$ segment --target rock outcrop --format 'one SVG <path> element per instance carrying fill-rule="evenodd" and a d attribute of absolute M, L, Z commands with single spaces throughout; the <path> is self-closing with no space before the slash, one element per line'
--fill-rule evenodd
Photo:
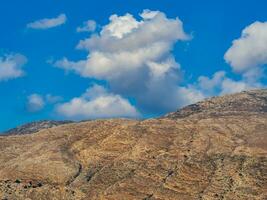
<path fill-rule="evenodd" d="M 101 200 L 191 200 L 231 199 L 240 200 L 267 200 L 267 111 L 266 106 L 267 90 L 258 90 L 220 97 L 213 98 L 185 108 L 158 119 L 150 119 L 141 121 L 124 119 L 99 120 L 67 124 L 43 130 L 33 134 L 0 137 L 0 198 L 11 200 L 19 199 L 46 200 L 55 199 L 78 200 L 82 199 Z"/>

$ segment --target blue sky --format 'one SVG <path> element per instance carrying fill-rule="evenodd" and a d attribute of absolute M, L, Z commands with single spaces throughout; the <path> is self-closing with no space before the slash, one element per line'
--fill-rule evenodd
<path fill-rule="evenodd" d="M 106 0 L 92 1 L 80 0 L 63 2 L 50 0 L 42 1 L 35 1 L 3 0 L 0 5 L 0 22 L 1 26 L 0 39 L 0 73 L 0 131 L 31 121 L 46 119 L 84 119 L 114 117 L 136 117 L 141 118 L 161 115 L 177 108 L 210 96 L 231 93 L 253 88 L 266 87 L 265 67 L 267 62 L 266 38 L 267 2 L 263 0 L 237 0 L 233 1 L 227 0 L 186 0 L 182 1 L 164 0 L 129 1 L 125 0 Z M 120 21 L 128 13 L 132 15 L 125 18 L 134 24 L 128 31 L 126 22 L 123 35 L 111 36 L 111 25 L 110 16 L 116 14 L 113 23 Z M 94 35 L 98 36 L 94 45 L 87 49 L 77 49 L 78 42 Z M 148 39 L 140 46 L 132 48 L 130 41 L 125 39 L 127 47 L 120 46 L 124 37 L 144 40 L 145 34 Z M 96 23 L 90 30 L 82 32 L 77 31 L 77 27 L 82 27 L 84 22 L 91 20 Z M 154 52 L 158 43 L 165 43 L 167 47 L 159 46 L 161 53 L 155 54 L 144 57 L 144 48 Z M 41 19 L 55 20 L 52 26 L 41 24 L 42 28 L 32 25 L 38 23 Z M 101 42 L 107 47 L 112 44 L 112 37 L 119 42 L 114 44 L 114 50 L 106 50 L 101 47 Z M 111 65 L 96 63 L 108 56 L 112 61 Z M 130 61 L 130 56 L 145 61 L 140 64 L 132 64 L 136 60 Z M 15 70 L 7 74 L 6 66 L 11 63 Z M 123 58 L 118 58 L 121 52 L 129 56 L 129 63 Z M 141 18 L 140 13 L 146 14 L 154 17 Z M 93 59 L 96 52 L 100 53 L 101 57 Z M 241 34 L 247 27 L 246 36 L 242 37 Z M 101 69 L 111 68 L 109 72 L 102 72 Z M 101 35 L 105 26 L 108 31 Z M 118 23 L 114 31 L 120 30 Z M 157 30 L 148 29 L 153 25 Z M 173 31 L 164 30 L 169 26 Z M 133 54 L 140 50 L 141 55 Z M 84 61 L 81 67 L 79 61 Z M 235 39 L 239 40 L 233 45 Z M 67 62 L 62 62 L 65 57 Z M 115 58 L 119 60 L 113 62 Z M 161 77 L 157 77 L 159 72 Z M 180 21 L 183 25 L 179 26 Z"/>

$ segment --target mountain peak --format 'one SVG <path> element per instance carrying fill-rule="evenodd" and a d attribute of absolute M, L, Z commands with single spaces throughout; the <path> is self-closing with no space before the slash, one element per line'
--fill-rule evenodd
<path fill-rule="evenodd" d="M 267 112 L 267 89 L 262 89 L 260 90 L 252 90 L 234 94 L 217 97 L 213 97 L 197 103 L 190 105 L 178 110 L 178 111 L 167 114 L 165 117 L 170 118 L 182 118 L 190 116 L 191 117 L 195 116 L 196 117 L 207 117 L 211 116 L 234 115 L 238 115 L 246 113 L 256 113 Z"/>

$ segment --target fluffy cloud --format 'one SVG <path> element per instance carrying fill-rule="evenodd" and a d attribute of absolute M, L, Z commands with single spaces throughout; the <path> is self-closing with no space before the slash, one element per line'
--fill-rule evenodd
<path fill-rule="evenodd" d="M 213 96 L 218 94 L 218 93 L 222 95 L 235 93 L 254 88 L 258 87 L 255 85 L 250 84 L 244 80 L 242 80 L 236 81 L 226 76 L 226 72 L 222 71 L 221 71 L 214 73 L 214 74 L 211 78 L 204 76 L 199 77 L 198 80 L 197 84 L 194 86 L 206 96 Z"/>
<path fill-rule="evenodd" d="M 99 34 L 95 34 L 86 39 L 79 42 L 76 48 L 86 50 L 90 53 L 86 59 L 74 62 L 65 58 L 56 62 L 55 65 L 66 70 L 71 70 L 82 76 L 102 80 L 108 81 L 110 88 L 113 93 L 135 98 L 138 106 L 144 111 L 153 112 L 163 112 L 170 111 L 184 104 L 190 103 L 191 101 L 184 100 L 188 94 L 190 98 L 193 96 L 199 99 L 200 94 L 190 88 L 178 86 L 182 78 L 179 65 L 172 54 L 172 48 L 177 41 L 186 41 L 191 39 L 191 36 L 185 33 L 182 22 L 179 18 L 169 19 L 163 12 L 145 10 L 140 15 L 142 20 L 138 20 L 130 14 L 126 14 L 123 16 L 111 15 L 109 24 L 103 26 Z"/>
<path fill-rule="evenodd" d="M 28 24 L 27 23 L 27 28 L 36 29 L 47 29 L 59 26 L 66 23 L 67 19 L 66 15 L 65 14 L 61 14 L 55 18 L 49 18 L 49 19 L 47 18 L 35 21 Z"/>
<path fill-rule="evenodd" d="M 120 117 L 139 117 L 139 112 L 135 108 L 135 107 L 130 104 L 129 101 L 123 98 L 119 95 L 115 95 L 109 92 L 103 87 L 98 85 L 94 85 L 94 86 L 90 88 L 80 97 L 73 98 L 71 101 L 60 105 L 56 109 L 59 114 L 68 118 L 77 119 L 99 118 Z"/>
<path fill-rule="evenodd" d="M 78 32 L 91 32 L 95 31 L 96 27 L 96 22 L 93 20 L 89 20 L 85 22 L 84 22 L 82 26 L 79 27 L 75 30 Z"/>
<path fill-rule="evenodd" d="M 59 102 L 63 100 L 64 99 L 60 96 L 55 96 L 50 94 L 46 94 L 48 95 L 45 95 L 45 99 L 47 103 L 52 104 L 58 103 Z"/>
<path fill-rule="evenodd" d="M 198 83 L 197 83 L 200 89 L 206 93 L 212 94 L 216 92 L 216 89 L 220 88 L 222 83 L 225 78 L 226 73 L 223 71 L 219 71 L 215 73 L 214 74 L 211 78 L 210 78 L 206 76 L 200 76 L 198 79 Z"/>
<path fill-rule="evenodd" d="M 39 94 L 35 93 L 30 95 L 27 98 L 27 104 L 26 106 L 28 111 L 33 113 L 38 112 L 44 109 L 47 104 L 55 104 L 63 100 L 63 98 L 59 96 L 55 96 L 50 94 L 44 95 Z"/>
<path fill-rule="evenodd" d="M 227 51 L 224 56 L 227 63 L 229 63 L 232 68 L 233 72 L 240 76 L 239 80 L 235 80 L 231 78 L 227 77 L 226 72 L 222 71 L 216 72 L 211 78 L 204 76 L 199 77 L 197 82 L 192 86 L 206 96 L 211 96 L 221 94 L 221 95 L 235 93 L 251 89 L 260 88 L 265 86 L 261 83 L 261 79 L 265 76 L 265 66 L 267 63 L 267 46 L 264 44 L 267 44 L 267 23 L 255 22 L 247 27 L 243 30 L 240 38 L 233 41 L 232 45 Z"/>
<path fill-rule="evenodd" d="M 225 59 L 232 67 L 235 72 L 244 74 L 248 77 L 253 76 L 259 76 L 263 73 L 259 68 L 267 64 L 267 22 L 264 23 L 260 22 L 255 22 L 244 29 L 240 38 L 233 41 L 232 46 L 228 50 L 225 55 Z"/>
<path fill-rule="evenodd" d="M 29 96 L 28 95 L 27 110 L 30 112 L 37 112 L 43 109 L 45 105 L 45 102 L 42 96 L 38 94 L 33 94 Z"/>
<path fill-rule="evenodd" d="M 192 104 L 202 100 L 206 97 L 204 93 L 200 90 L 197 89 L 192 86 L 188 85 L 190 86 L 184 87 L 179 87 L 177 92 L 178 96 L 176 99 L 178 99 L 180 104 L 177 106 L 181 107 L 185 105 Z"/>
<path fill-rule="evenodd" d="M 3 81 L 20 77 L 24 75 L 24 71 L 22 70 L 23 64 L 24 66 L 27 62 L 27 58 L 24 56 L 20 54 L 11 54 L 7 55 L 3 56 L 5 57 L 0 57 L 0 81 Z"/>
<path fill-rule="evenodd" d="M 265 70 L 267 62 L 267 22 L 254 22 L 243 30 L 240 38 L 233 41 L 232 45 L 227 51 L 224 56 L 226 62 L 230 64 L 234 72 L 241 75 L 241 80 L 237 81 L 224 77 L 220 84 L 221 86 L 221 94 L 233 93 L 256 88 L 264 87 L 260 80 L 265 76 Z"/>
<path fill-rule="evenodd" d="M 173 46 L 179 41 L 186 41 L 191 39 L 191 36 L 184 31 L 182 22 L 179 18 L 171 19 L 167 17 L 164 13 L 157 11 L 144 10 L 140 15 L 141 19 L 139 20 L 129 13 L 123 16 L 113 15 L 109 18 L 110 22 L 101 28 L 99 33 L 94 34 L 78 43 L 77 49 L 82 49 L 88 51 L 88 55 L 85 59 L 77 61 L 70 61 L 66 57 L 54 63 L 56 66 L 68 71 L 73 71 L 81 76 L 106 81 L 110 88 L 111 93 L 136 99 L 136 105 L 142 112 L 149 113 L 162 113 L 171 111 L 179 107 L 199 101 L 206 97 L 222 94 L 234 93 L 254 88 L 263 87 L 260 81 L 264 74 L 264 69 L 267 62 L 267 23 L 255 22 L 243 30 L 241 38 L 234 40 L 232 45 L 226 53 L 224 57 L 226 62 L 230 64 L 233 70 L 241 78 L 233 79 L 228 77 L 224 71 L 217 71 L 212 77 L 200 76 L 195 83 L 187 85 L 182 85 L 183 74 L 180 65 L 175 59 L 172 53 Z M 92 110 L 94 99 L 86 100 L 83 98 L 76 98 L 65 105 L 65 114 L 69 110 L 78 105 L 80 112 L 87 112 L 84 110 Z"/>
<path fill-rule="evenodd" d="M 220 94 L 222 95 L 226 94 L 230 94 L 239 92 L 251 89 L 256 88 L 256 86 L 253 86 L 242 80 L 240 81 L 235 81 L 229 78 L 226 78 L 222 81 L 221 86 L 221 90 Z"/>

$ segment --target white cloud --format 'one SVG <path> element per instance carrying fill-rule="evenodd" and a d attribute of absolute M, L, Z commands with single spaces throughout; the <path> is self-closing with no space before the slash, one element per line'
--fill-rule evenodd
<path fill-rule="evenodd" d="M 68 118 L 75 119 L 79 119 L 100 118 L 123 117 L 138 117 L 139 113 L 134 106 L 131 105 L 128 100 L 124 99 L 120 95 L 116 95 L 107 92 L 107 90 L 103 87 L 98 85 L 94 85 L 94 86 L 90 88 L 80 97 L 73 98 L 70 102 L 65 103 L 58 105 L 56 109 L 58 114 Z"/>
<path fill-rule="evenodd" d="M 203 76 L 199 77 L 197 83 L 194 84 L 194 88 L 195 88 L 202 93 L 206 97 L 218 95 L 218 94 L 222 95 L 236 93 L 251 89 L 255 89 L 263 86 L 258 82 L 250 81 L 244 77 L 239 80 L 235 80 L 230 78 L 226 76 L 226 72 L 222 71 L 218 71 L 210 78 L 206 76 Z"/>
<path fill-rule="evenodd" d="M 45 104 L 45 102 L 42 96 L 38 94 L 33 94 L 29 96 L 28 95 L 27 110 L 30 112 L 36 112 L 40 111 L 44 108 Z"/>
<path fill-rule="evenodd" d="M 244 29 L 242 32 L 241 38 L 234 40 L 232 45 L 227 51 L 224 56 L 226 62 L 230 64 L 234 72 L 241 77 L 236 77 L 237 80 L 228 77 L 224 71 L 219 71 L 215 73 L 211 78 L 204 76 L 200 76 L 197 82 L 192 86 L 196 89 L 206 96 L 206 97 L 220 94 L 221 95 L 235 93 L 247 90 L 260 88 L 265 86 L 261 83 L 261 79 L 265 76 L 264 73 L 265 73 L 264 69 L 267 62 L 267 46 L 264 44 L 267 44 L 267 23 L 255 22 Z"/>
<path fill-rule="evenodd" d="M 63 69 L 67 71 L 72 70 L 73 70 L 77 73 L 83 76 L 83 72 L 82 72 L 84 69 L 85 64 L 86 66 L 86 61 L 84 60 L 78 61 L 76 62 L 70 61 L 66 58 L 62 58 L 64 59 L 59 60 L 54 63 L 55 66 Z M 53 61 L 48 61 L 51 62 Z"/>
<path fill-rule="evenodd" d="M 232 67 L 235 72 L 240 73 L 244 73 L 255 74 L 254 70 L 255 71 L 259 71 L 258 67 L 259 68 L 267 64 L 267 22 L 255 22 L 244 29 L 240 38 L 233 41 L 233 43 L 226 53 L 224 58 Z"/>
<path fill-rule="evenodd" d="M 27 62 L 27 58 L 24 56 L 20 54 L 11 54 L 7 55 L 3 56 L 5 57 L 0 57 L 0 81 L 5 81 L 10 79 L 14 79 L 20 77 L 24 75 L 24 71 L 22 70 L 23 64 L 24 66 Z"/>
<path fill-rule="evenodd" d="M 267 62 L 267 22 L 255 22 L 245 28 L 242 32 L 241 37 L 233 41 L 232 45 L 227 51 L 224 56 L 226 62 L 230 64 L 234 72 L 241 75 L 241 80 L 237 81 L 228 78 L 226 76 L 221 84 L 221 94 L 233 93 L 251 89 L 259 88 L 265 86 L 261 83 L 261 79 L 265 77 L 265 70 Z"/>
<path fill-rule="evenodd" d="M 199 88 L 197 89 L 207 96 L 212 96 L 218 94 L 219 91 L 220 93 L 222 86 L 222 84 L 226 77 L 226 72 L 222 71 L 217 71 L 219 72 L 214 73 L 211 78 L 206 76 L 200 76 L 195 84 L 195 88 Z"/>
<path fill-rule="evenodd" d="M 89 20 L 85 22 L 84 22 L 82 26 L 79 27 L 75 30 L 78 32 L 94 32 L 96 28 L 96 24 L 97 25 L 95 21 L 93 20 Z"/>
<path fill-rule="evenodd" d="M 179 92 L 184 91 L 178 85 L 181 80 L 182 73 L 180 71 L 180 65 L 176 62 L 172 53 L 172 48 L 177 41 L 186 41 L 191 39 L 191 36 L 185 33 L 182 22 L 179 18 L 171 19 L 167 18 L 163 12 L 145 10 L 140 15 L 142 19 L 138 20 L 130 14 L 126 14 L 123 16 L 111 15 L 109 24 L 103 26 L 99 34 L 95 34 L 84 40 L 80 41 L 76 48 L 81 49 L 85 49 L 90 53 L 86 59 L 74 62 L 65 58 L 56 62 L 55 65 L 64 69 L 73 71 L 82 76 L 102 80 L 108 81 L 110 88 L 113 93 L 135 98 L 138 106 L 143 110 L 151 112 L 162 112 L 171 111 L 181 105 L 182 98 Z"/>
<path fill-rule="evenodd" d="M 149 48 L 150 44 L 163 43 L 171 49 L 172 45 L 179 40 L 188 40 L 192 37 L 185 33 L 183 29 L 183 25 L 182 21 L 178 18 L 172 19 L 167 18 L 165 14 L 161 12 L 157 11 L 157 13 L 154 17 L 149 19 L 145 18 L 139 21 L 135 19 L 132 15 L 128 14 L 122 16 L 112 15 L 110 18 L 110 23 L 104 26 L 99 34 L 94 35 L 87 39 L 81 41 L 77 47 L 81 49 L 86 49 L 90 51 L 99 51 L 108 53 L 114 53 L 120 51 L 127 51 L 131 52 L 145 47 Z M 144 12 L 148 14 L 148 10 Z M 149 11 L 153 13 L 155 11 Z"/>
<path fill-rule="evenodd" d="M 59 26 L 66 23 L 67 19 L 66 15 L 65 14 L 61 14 L 55 18 L 49 18 L 49 19 L 47 18 L 35 21 L 28 24 L 27 23 L 27 28 L 36 29 L 47 29 Z"/>
<path fill-rule="evenodd" d="M 139 15 L 144 19 L 153 19 L 158 13 L 159 15 L 159 11 L 152 11 L 148 9 L 147 9 L 143 10 L 143 12 Z"/>
<path fill-rule="evenodd" d="M 205 97 L 204 93 L 200 90 L 197 89 L 192 86 L 189 86 L 185 87 L 180 87 L 177 94 L 180 96 L 176 99 L 179 99 L 180 104 L 179 107 L 180 107 L 191 104 L 195 103 L 204 99 Z"/>
<path fill-rule="evenodd" d="M 128 13 L 123 16 L 112 15 L 108 24 L 102 27 L 99 33 L 94 34 L 78 43 L 77 49 L 83 49 L 88 51 L 88 55 L 85 59 L 77 61 L 71 61 L 65 58 L 55 62 L 55 66 L 62 68 L 69 71 L 73 71 L 81 76 L 106 81 L 110 87 L 112 95 L 117 94 L 122 98 L 122 96 L 131 97 L 136 100 L 136 105 L 142 112 L 149 113 L 159 113 L 172 111 L 179 107 L 193 103 L 207 97 L 219 94 L 225 94 L 239 92 L 250 89 L 262 87 L 260 80 L 264 75 L 264 69 L 267 62 L 267 23 L 256 22 L 244 29 L 241 38 L 234 41 L 232 46 L 225 54 L 225 59 L 231 66 L 233 70 L 240 78 L 229 78 L 224 71 L 217 71 L 212 77 L 200 76 L 195 83 L 187 85 L 182 85 L 183 75 L 180 64 L 176 61 L 172 52 L 173 46 L 179 41 L 186 41 L 191 39 L 191 36 L 184 31 L 182 21 L 178 18 L 172 19 L 168 18 L 164 13 L 157 11 L 144 10 L 140 15 L 141 19 L 139 20 L 132 15 Z M 77 104 L 81 115 L 85 116 L 82 112 L 83 105 L 91 106 L 98 102 L 94 98 L 87 100 L 79 97 L 64 105 L 70 110 Z M 99 112 L 101 117 L 103 113 Z M 88 116 L 92 116 L 91 112 Z"/>
<path fill-rule="evenodd" d="M 38 112 L 44 109 L 46 105 L 50 104 L 54 104 L 58 103 L 64 99 L 60 96 L 55 96 L 50 94 L 44 95 L 39 94 L 35 93 L 30 95 L 27 98 L 27 104 L 26 106 L 28 111 L 34 113 L 34 112 Z"/>
<path fill-rule="evenodd" d="M 113 37 L 121 39 L 122 38 L 127 34 L 132 32 L 133 30 L 138 28 L 138 26 L 143 22 L 138 22 L 132 15 L 127 13 L 125 16 L 123 16 L 113 15 L 109 18 L 110 22 L 108 25 L 104 26 L 101 32 L 101 35 L 113 36 Z"/>
<path fill-rule="evenodd" d="M 230 94 L 239 92 L 251 89 L 255 88 L 244 81 L 240 80 L 242 81 L 235 81 L 231 79 L 227 78 L 225 78 L 222 82 L 221 90 L 220 94 L 222 95 L 226 94 Z"/>
<path fill-rule="evenodd" d="M 60 96 L 55 96 L 50 94 L 46 94 L 48 95 L 45 95 L 45 99 L 47 103 L 52 104 L 58 103 L 59 102 L 63 100 L 64 99 Z"/>
<path fill-rule="evenodd" d="M 223 71 L 219 71 L 213 74 L 212 78 L 211 78 L 204 76 L 200 76 L 198 79 L 198 84 L 201 89 L 208 92 L 214 92 L 215 87 L 220 86 L 220 85 L 225 77 L 225 74 L 227 74 Z"/>

